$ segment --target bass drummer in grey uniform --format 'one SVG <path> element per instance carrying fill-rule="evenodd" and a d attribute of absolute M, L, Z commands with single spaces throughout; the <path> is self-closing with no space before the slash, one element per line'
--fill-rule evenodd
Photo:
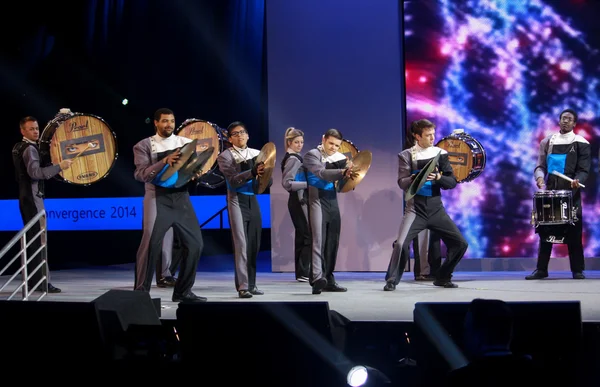
<path fill-rule="evenodd" d="M 145 193 L 143 201 L 143 235 L 136 257 L 134 289 L 149 292 L 157 263 L 161 258 L 164 238 L 171 226 L 186 250 L 186 254 L 181 260 L 179 274 L 174 287 L 172 302 L 205 302 L 206 298 L 195 295 L 191 290 L 195 282 L 198 261 L 203 249 L 203 241 L 200 226 L 189 196 L 187 184 L 175 189 L 175 180 L 181 178 L 176 171 L 170 178 L 163 180 L 167 172 L 181 157 L 181 148 L 193 140 L 173 134 L 176 120 L 171 109 L 161 108 L 154 113 L 154 122 L 156 134 L 140 141 L 133 147 L 135 168 L 134 175 L 135 179 L 145 183 Z"/>
<path fill-rule="evenodd" d="M 234 254 L 235 276 L 235 285 L 239 298 L 251 298 L 255 295 L 261 295 L 265 294 L 256 287 L 256 262 L 260 247 L 262 228 L 262 220 L 260 208 L 256 196 L 258 182 L 257 178 L 263 174 L 265 167 L 263 163 L 256 163 L 260 151 L 247 146 L 249 138 L 248 132 L 244 123 L 237 121 L 230 124 L 227 129 L 227 136 L 232 146 L 220 153 L 217 159 L 219 169 L 225 178 L 227 189 L 227 199 L 228 215 L 232 236 Z M 273 184 L 271 179 L 269 185 Z"/>

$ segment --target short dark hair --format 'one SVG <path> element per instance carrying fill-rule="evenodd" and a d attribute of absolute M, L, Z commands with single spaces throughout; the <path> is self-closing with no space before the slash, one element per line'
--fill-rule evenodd
<path fill-rule="evenodd" d="M 36 122 L 38 121 L 35 117 L 31 116 L 26 116 L 22 118 L 19 123 L 20 128 L 23 128 L 25 124 L 25 123 L 30 122 Z"/>
<path fill-rule="evenodd" d="M 227 128 L 227 137 L 230 138 L 231 136 L 230 131 L 236 127 L 239 126 L 246 130 L 246 127 L 244 123 L 240 121 L 235 121 L 231 123 L 230 123 Z"/>
<path fill-rule="evenodd" d="M 474 333 L 479 335 L 489 344 L 493 344 L 504 345 L 510 343 L 512 335 L 514 318 L 513 313 L 507 303 L 501 300 L 476 298 L 470 303 L 467 314 L 470 319 L 470 323 Z"/>
<path fill-rule="evenodd" d="M 343 136 L 341 132 L 339 130 L 335 129 L 332 128 L 332 129 L 327 130 L 325 134 L 324 135 L 325 138 L 332 137 L 333 137 L 339 140 L 343 140 Z"/>
<path fill-rule="evenodd" d="M 173 111 L 171 109 L 165 108 L 161 108 L 157 110 L 156 110 L 154 114 L 154 120 L 156 121 L 160 121 L 161 116 L 164 115 L 174 115 Z"/>
<path fill-rule="evenodd" d="M 578 118 L 578 114 L 576 113 L 574 109 L 568 108 L 566 108 L 561 112 L 559 116 L 559 120 L 562 119 L 562 115 L 565 113 L 571 113 L 574 117 L 574 121 L 577 122 Z"/>
<path fill-rule="evenodd" d="M 420 119 L 412 122 L 406 137 L 406 148 L 409 148 L 415 145 L 416 141 L 416 135 L 422 136 L 424 130 L 428 128 L 435 128 L 435 124 L 427 119 Z"/>

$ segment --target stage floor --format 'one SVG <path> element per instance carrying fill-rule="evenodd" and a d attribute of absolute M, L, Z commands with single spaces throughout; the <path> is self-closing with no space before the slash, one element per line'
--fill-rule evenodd
<path fill-rule="evenodd" d="M 565 301 L 580 300 L 582 307 L 583 322 L 600 322 L 600 271 L 586 271 L 587 280 L 572 280 L 570 272 L 550 272 L 550 278 L 537 281 L 527 281 L 523 278 L 531 272 L 456 272 L 453 280 L 460 286 L 455 289 L 446 289 L 433 286 L 431 282 L 417 282 L 413 280 L 413 273 L 407 272 L 395 292 L 383 292 L 385 273 L 365 273 L 349 272 L 335 273 L 339 284 L 348 288 L 346 293 L 324 293 L 312 296 L 309 284 L 295 281 L 293 273 L 281 273 L 259 272 L 257 276 L 258 287 L 266 293 L 262 296 L 255 296 L 251 299 L 239 299 L 235 290 L 233 272 L 198 272 L 193 291 L 198 295 L 207 297 L 209 301 L 251 302 L 260 301 L 328 301 L 331 308 L 352 321 L 412 321 L 415 302 L 467 302 L 475 298 L 493 298 L 508 301 Z M 134 276 L 133 264 L 53 271 L 52 283 L 62 289 L 63 293 L 46 295 L 44 301 L 91 301 L 111 289 L 132 290 Z M 161 319 L 176 319 L 177 304 L 171 301 L 172 289 L 152 287 L 151 298 L 161 298 Z M 0 295 L 0 299 L 6 299 L 11 291 L 6 289 Z M 8 279 L 4 275 L 0 280 L 0 287 Z"/>

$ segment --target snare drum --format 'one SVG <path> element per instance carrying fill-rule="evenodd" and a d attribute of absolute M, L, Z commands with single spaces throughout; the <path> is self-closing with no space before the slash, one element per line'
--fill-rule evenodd
<path fill-rule="evenodd" d="M 202 171 L 202 175 L 197 179 L 198 183 L 202 184 L 211 188 L 216 188 L 224 183 L 224 177 L 215 173 L 218 167 L 217 158 L 220 153 L 229 145 L 225 137 L 223 130 L 213 123 L 204 120 L 192 118 L 186 120 L 175 130 L 175 134 L 184 137 L 197 140 L 196 152 L 200 152 L 205 150 L 212 146 L 216 150 L 205 164 L 207 167 Z"/>
<path fill-rule="evenodd" d="M 79 185 L 86 186 L 99 181 L 107 176 L 113 167 L 118 156 L 117 149 L 116 135 L 109 126 L 102 118 L 89 114 L 68 112 L 59 114 L 46 125 L 40 137 L 40 159 L 44 165 L 57 164 L 66 159 L 75 159 L 69 168 L 60 172 L 55 178 L 63 182 Z"/>
<path fill-rule="evenodd" d="M 469 135 L 463 132 L 456 131 L 440 140 L 435 146 L 447 150 L 449 161 L 452 166 L 455 177 L 459 183 L 468 182 L 473 180 L 481 174 L 485 167 L 486 161 L 486 155 L 485 150 L 481 144 L 475 139 Z"/>
<path fill-rule="evenodd" d="M 542 190 L 534 193 L 533 201 L 532 222 L 535 226 L 542 225 L 550 225 L 573 224 L 577 221 L 573 206 L 572 191 L 568 190 Z"/>

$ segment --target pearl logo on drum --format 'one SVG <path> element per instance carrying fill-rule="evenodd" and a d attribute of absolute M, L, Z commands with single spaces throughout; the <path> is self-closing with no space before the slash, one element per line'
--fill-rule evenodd
<path fill-rule="evenodd" d="M 71 123 L 70 132 L 88 130 L 89 126 L 89 122 L 87 119 L 84 124 L 78 126 L 76 121 L 74 121 Z"/>

